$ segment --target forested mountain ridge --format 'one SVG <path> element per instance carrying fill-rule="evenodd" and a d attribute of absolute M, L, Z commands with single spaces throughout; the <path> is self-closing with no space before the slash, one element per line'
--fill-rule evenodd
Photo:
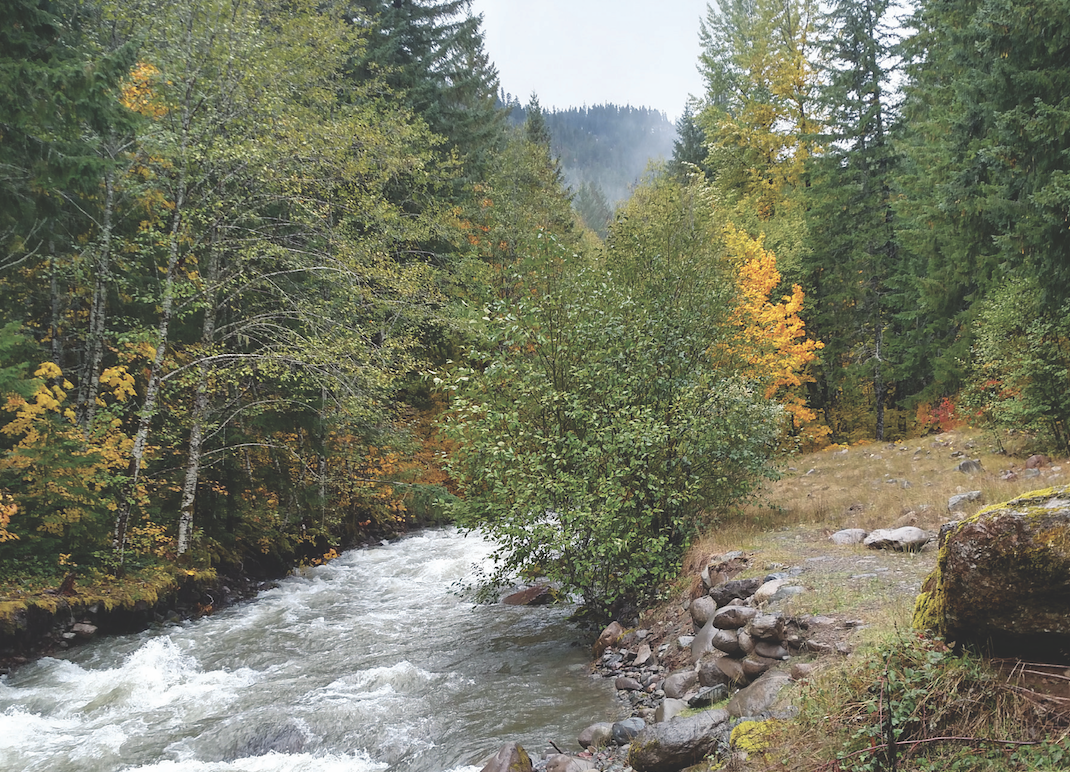
<path fill-rule="evenodd" d="M 560 160 L 565 181 L 577 198 L 577 208 L 591 227 L 602 231 L 604 222 L 597 222 L 596 208 L 600 204 L 611 214 L 614 208 L 627 199 L 651 163 L 663 162 L 671 157 L 677 130 L 664 113 L 650 108 L 604 104 L 544 111 L 554 155 Z M 502 98 L 512 123 L 520 126 L 526 118 L 526 109 L 510 95 L 503 93 Z"/>

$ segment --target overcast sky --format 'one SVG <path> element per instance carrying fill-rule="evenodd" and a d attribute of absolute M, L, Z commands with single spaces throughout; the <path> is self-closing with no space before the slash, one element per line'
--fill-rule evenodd
<path fill-rule="evenodd" d="M 697 71 L 699 20 L 704 17 L 708 0 L 472 0 L 472 13 L 483 14 L 486 51 L 497 67 L 503 89 L 525 103 L 534 90 L 543 108 L 564 108 L 607 103 L 650 107 L 663 111 L 674 121 L 682 111 L 689 95 L 702 95 L 703 83 Z"/>

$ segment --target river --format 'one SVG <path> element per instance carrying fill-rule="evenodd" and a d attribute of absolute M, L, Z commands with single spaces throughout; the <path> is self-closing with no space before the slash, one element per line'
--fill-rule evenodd
<path fill-rule="evenodd" d="M 518 741 L 534 755 L 554 743 L 571 750 L 585 725 L 619 717 L 612 686 L 586 674 L 590 651 L 566 620 L 568 608 L 476 605 L 456 590 L 487 559 L 492 547 L 480 538 L 448 529 L 425 531 L 382 546 L 349 552 L 330 562 L 284 580 L 252 601 L 193 622 L 156 627 L 137 635 L 101 639 L 56 657 L 41 659 L 0 679 L 0 772 L 113 772 L 117 770 L 290 772 L 300 770 L 363 772 L 438 772 L 468 768 L 505 743 Z"/>

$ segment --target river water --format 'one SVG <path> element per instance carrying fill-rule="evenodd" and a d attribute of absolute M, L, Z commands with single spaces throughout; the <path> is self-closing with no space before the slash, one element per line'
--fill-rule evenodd
<path fill-rule="evenodd" d="M 456 590 L 492 550 L 484 540 L 449 529 L 423 532 L 383 546 L 350 552 L 325 565 L 288 578 L 253 601 L 194 622 L 159 627 L 137 635 L 99 640 L 55 658 L 45 658 L 0 679 L 0 772 L 126 770 L 287 772 L 301 770 L 363 772 L 436 772 L 467 769 L 507 742 L 518 741 L 535 755 L 554 743 L 569 750 L 585 725 L 619 717 L 611 685 L 586 675 L 590 650 L 566 621 L 568 608 L 476 605 Z"/>

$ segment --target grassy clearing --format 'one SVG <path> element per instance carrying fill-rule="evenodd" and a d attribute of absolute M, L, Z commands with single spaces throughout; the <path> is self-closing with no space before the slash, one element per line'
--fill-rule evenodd
<path fill-rule="evenodd" d="M 826 537 L 843 528 L 886 528 L 910 524 L 935 532 L 947 520 L 971 514 L 984 505 L 1007 500 L 1029 491 L 1068 481 L 1064 471 L 1045 468 L 1038 477 L 1025 477 L 1023 460 L 999 454 L 979 433 L 955 432 L 906 442 L 835 448 L 789 460 L 779 479 L 764 486 L 760 503 L 717 523 L 693 546 L 686 563 L 697 567 L 708 556 L 740 548 L 753 556 L 745 576 L 759 576 L 779 567 L 801 565 L 805 570 L 799 581 L 809 589 L 786 609 L 789 613 L 826 615 L 857 621 L 849 657 L 819 659 L 817 672 L 803 685 L 794 685 L 798 717 L 773 724 L 761 737 L 766 750 L 753 749 L 745 760 L 733 759 L 727 770 L 841 770 L 853 772 L 889 770 L 1050 770 L 1070 768 L 1070 670 L 1039 678 L 966 654 L 956 653 L 908 628 L 918 586 L 935 562 L 933 546 L 917 556 L 833 546 Z M 955 516 L 947 512 L 947 501 L 954 494 L 980 490 L 984 499 Z M 966 458 L 980 460 L 985 472 L 969 476 L 956 470 Z M 1018 479 L 1001 479 L 1013 469 Z"/>

